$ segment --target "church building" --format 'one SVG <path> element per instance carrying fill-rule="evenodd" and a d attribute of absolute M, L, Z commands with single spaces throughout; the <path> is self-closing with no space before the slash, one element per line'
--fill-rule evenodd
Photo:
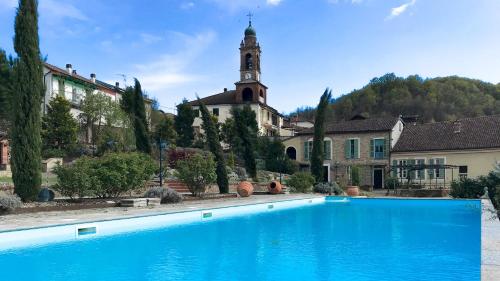
<path fill-rule="evenodd" d="M 235 83 L 235 90 L 229 90 L 225 87 L 223 92 L 213 95 L 201 98 L 201 102 L 207 106 L 209 112 L 218 117 L 218 122 L 223 123 L 226 119 L 231 117 L 231 109 L 235 106 L 243 106 L 247 104 L 255 111 L 259 130 L 261 135 L 270 136 L 278 135 L 281 136 L 291 136 L 294 131 L 284 128 L 285 123 L 288 123 L 285 117 L 267 103 L 267 99 L 268 87 L 261 82 L 261 49 L 256 36 L 256 32 L 250 19 L 249 25 L 245 30 L 243 39 L 240 44 L 240 80 Z M 193 125 L 197 131 L 201 130 L 202 121 L 199 109 L 200 102 L 196 100 L 189 103 L 195 111 L 196 115 Z"/>

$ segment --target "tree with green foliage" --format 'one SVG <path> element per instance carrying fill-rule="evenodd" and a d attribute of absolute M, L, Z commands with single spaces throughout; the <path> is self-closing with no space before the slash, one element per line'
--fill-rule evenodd
<path fill-rule="evenodd" d="M 227 173 L 226 166 L 226 162 L 224 157 L 223 150 L 220 143 L 218 131 L 212 115 L 209 112 L 206 106 L 198 99 L 200 105 L 200 109 L 203 122 L 203 128 L 207 137 L 207 142 L 209 149 L 215 157 L 216 165 L 217 183 L 219 187 L 219 193 L 229 193 L 229 186 Z"/>
<path fill-rule="evenodd" d="M 177 134 L 174 127 L 174 123 L 172 119 L 172 118 L 166 116 L 155 126 L 154 136 L 153 136 L 156 142 L 160 139 L 166 141 L 170 144 L 175 144 L 176 138 L 177 138 Z"/>
<path fill-rule="evenodd" d="M 313 147 L 311 157 L 311 172 L 315 179 L 317 183 L 323 182 L 324 180 L 323 176 L 324 148 L 323 144 L 325 135 L 325 118 L 330 103 L 331 97 L 331 90 L 327 88 L 321 97 L 318 105 L 316 111 L 316 115 L 315 117 L 314 128 Z"/>
<path fill-rule="evenodd" d="M 213 155 L 209 152 L 204 154 L 197 153 L 177 162 L 177 171 L 176 169 L 177 176 L 183 183 L 187 185 L 191 193 L 195 196 L 199 196 L 206 191 L 207 184 L 208 185 L 216 182 L 217 175 L 216 172 L 216 166 Z"/>
<path fill-rule="evenodd" d="M 46 115 L 42 118 L 42 138 L 44 147 L 50 149 L 64 150 L 66 151 L 74 145 L 77 141 L 78 124 L 70 112 L 71 106 L 70 102 L 62 96 L 57 96 L 49 102 Z"/>
<path fill-rule="evenodd" d="M 396 117 L 400 115 L 407 116 L 417 115 L 422 122 L 442 121 L 451 121 L 461 118 L 500 114 L 500 84 L 493 84 L 477 80 L 454 76 L 424 79 L 417 75 L 412 75 L 405 78 L 396 76 L 393 72 L 380 77 L 374 78 L 363 88 L 355 90 L 336 99 L 331 105 L 333 110 L 327 116 L 327 120 L 349 120 L 354 116 L 360 114 L 370 118 L 391 116 Z M 312 119 L 314 111 L 307 108 L 301 108 L 294 114 L 306 119 Z"/>
<path fill-rule="evenodd" d="M 257 174 L 256 161 L 256 154 L 255 156 L 257 140 L 258 128 L 256 119 L 256 115 L 249 105 L 246 105 L 242 108 L 234 107 L 232 110 L 232 115 L 235 121 L 235 127 L 237 136 L 240 140 L 241 146 L 242 151 L 236 152 L 244 159 L 245 167 L 248 173 L 252 178 L 256 178 Z"/>
<path fill-rule="evenodd" d="M 11 110 L 13 87 L 13 66 L 14 62 L 12 58 L 7 56 L 4 50 L 0 49 L 0 109 L 1 107 L 0 114 L 0 120 L 6 120 L 10 119 L 11 114 Z"/>
<path fill-rule="evenodd" d="M 146 153 L 151 153 L 151 145 L 149 137 L 149 128 L 146 113 L 144 99 L 144 94 L 142 90 L 140 82 L 135 78 L 135 83 L 134 87 L 128 87 L 123 95 L 121 103 L 123 110 L 129 114 L 132 121 L 136 140 L 136 146 L 137 150 Z"/>
<path fill-rule="evenodd" d="M 297 170 L 297 166 L 295 162 L 287 157 L 285 153 L 285 147 L 282 141 L 277 138 L 271 140 L 267 137 L 261 137 L 259 140 L 259 152 L 260 156 L 265 160 L 265 167 L 267 171 L 282 173 L 287 174 L 294 174 Z"/>
<path fill-rule="evenodd" d="M 195 118 L 195 113 L 191 106 L 185 98 L 182 103 L 177 106 L 177 114 L 174 120 L 175 129 L 177 133 L 177 145 L 181 147 L 188 147 L 192 146 L 194 138 L 194 130 L 192 126 Z"/>
<path fill-rule="evenodd" d="M 37 0 L 20 0 L 15 21 L 15 27 L 14 48 L 18 56 L 14 72 L 14 94 L 12 98 L 13 126 L 11 132 L 11 160 L 15 193 L 19 195 L 23 201 L 30 201 L 36 199 L 40 189 L 41 181 L 41 105 L 44 88 L 42 82 L 43 72 L 39 46 Z"/>
<path fill-rule="evenodd" d="M 79 117 L 87 135 L 87 140 L 90 140 L 93 145 L 99 142 L 106 119 L 105 119 L 111 106 L 112 101 L 110 97 L 100 92 L 95 92 L 94 94 L 94 89 L 86 89 L 86 95 L 81 104 L 80 108 L 82 112 Z M 90 137 L 88 134 L 90 130 Z"/>

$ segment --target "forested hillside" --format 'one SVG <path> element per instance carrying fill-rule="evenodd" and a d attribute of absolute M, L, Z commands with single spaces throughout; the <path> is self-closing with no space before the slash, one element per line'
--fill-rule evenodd
<path fill-rule="evenodd" d="M 378 78 L 374 78 L 363 89 L 355 90 L 332 101 L 329 119 L 340 120 L 347 120 L 358 113 L 367 117 L 398 116 L 418 115 L 422 122 L 452 120 L 459 118 L 485 115 L 500 114 L 500 84 L 496 85 L 477 80 L 453 76 L 441 78 L 423 79 L 417 75 L 410 76 L 406 78 L 398 77 L 391 73 Z M 314 110 L 310 108 L 301 108 L 297 110 L 299 116 L 312 120 L 314 116 Z"/>

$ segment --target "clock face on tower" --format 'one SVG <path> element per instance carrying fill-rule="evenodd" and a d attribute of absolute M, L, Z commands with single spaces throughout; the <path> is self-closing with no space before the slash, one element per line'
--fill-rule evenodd
<path fill-rule="evenodd" d="M 245 73 L 245 79 L 248 80 L 252 78 L 252 77 L 251 73 L 247 73 L 249 72 Z"/>

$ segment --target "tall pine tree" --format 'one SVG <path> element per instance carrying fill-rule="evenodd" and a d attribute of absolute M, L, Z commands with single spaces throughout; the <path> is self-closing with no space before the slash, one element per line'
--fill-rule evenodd
<path fill-rule="evenodd" d="M 11 101 L 13 84 L 12 70 L 13 63 L 12 58 L 7 56 L 4 50 L 0 49 L 0 109 L 1 107 L 0 114 L 0 122 L 4 122 L 8 120 L 10 116 L 11 110 L 11 106 L 12 102 Z"/>
<path fill-rule="evenodd" d="M 127 88 L 122 96 L 121 105 L 122 109 L 129 115 L 133 125 L 136 142 L 136 146 L 137 150 L 146 153 L 151 153 L 151 145 L 149 137 L 149 128 L 146 115 L 144 99 L 142 90 L 140 82 L 136 79 L 134 79 L 135 82 L 134 87 L 127 87 Z"/>
<path fill-rule="evenodd" d="M 323 145 L 325 133 L 325 118 L 331 97 L 331 90 L 327 88 L 321 97 L 316 112 L 314 128 L 313 148 L 311 158 L 311 172 L 315 178 L 316 182 L 323 182 L 323 173 L 324 151 L 324 145 Z"/>
<path fill-rule="evenodd" d="M 228 175 L 227 177 L 226 162 L 223 153 L 219 138 L 219 134 L 215 123 L 213 119 L 206 106 L 198 99 L 200 103 L 200 109 L 202 117 L 203 123 L 203 128 L 205 132 L 209 149 L 214 154 L 216 163 L 217 185 L 218 183 L 220 193 L 229 193 Z"/>
<path fill-rule="evenodd" d="M 194 131 L 192 126 L 195 118 L 195 114 L 193 109 L 185 98 L 182 103 L 177 106 L 177 115 L 175 116 L 174 123 L 175 129 L 177 133 L 177 140 L 176 144 L 180 147 L 188 147 L 192 146 L 194 138 Z"/>
<path fill-rule="evenodd" d="M 258 127 L 257 128 L 256 116 L 255 112 L 251 109 L 249 105 L 244 105 L 246 106 L 242 109 L 235 107 L 232 110 L 232 114 L 235 121 L 235 125 L 237 137 L 239 138 L 242 150 L 240 155 L 243 157 L 246 169 L 248 173 L 251 177 L 256 178 L 257 174 L 256 161 L 256 155 L 255 157 L 256 150 Z"/>
<path fill-rule="evenodd" d="M 140 82 L 135 78 L 134 95 L 134 128 L 136 139 L 136 144 L 137 150 L 141 151 L 145 153 L 151 153 L 151 144 L 149 138 L 149 129 L 146 114 L 143 94 Z"/>
<path fill-rule="evenodd" d="M 15 66 L 14 79 L 13 110 L 13 126 L 11 135 L 12 149 L 11 154 L 13 177 L 15 188 L 15 193 L 19 195 L 24 202 L 36 199 L 41 185 L 41 105 L 44 88 L 42 82 L 43 73 L 39 47 L 37 0 L 20 0 L 15 21 L 15 27 L 14 48 L 18 56 L 18 60 Z"/>

